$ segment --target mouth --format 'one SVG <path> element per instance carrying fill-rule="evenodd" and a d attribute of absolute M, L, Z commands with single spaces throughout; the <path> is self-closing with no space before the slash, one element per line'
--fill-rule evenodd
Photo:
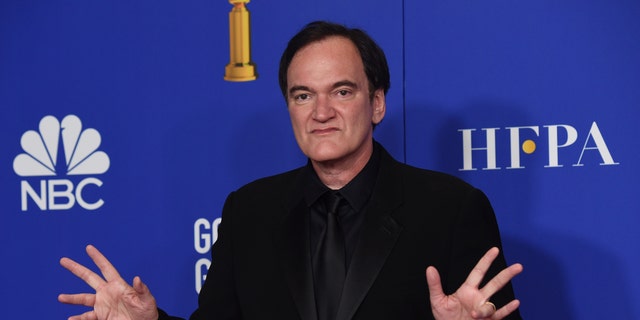
<path fill-rule="evenodd" d="M 315 135 L 326 135 L 339 131 L 338 129 L 333 127 L 331 127 L 327 128 L 315 129 L 311 130 L 311 133 Z"/>

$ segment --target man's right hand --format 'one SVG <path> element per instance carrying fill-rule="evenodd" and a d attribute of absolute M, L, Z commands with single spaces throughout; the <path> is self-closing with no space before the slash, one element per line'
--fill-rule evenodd
<path fill-rule="evenodd" d="M 94 289 L 96 293 L 64 294 L 60 294 L 57 299 L 63 303 L 88 306 L 91 310 L 79 315 L 72 316 L 68 320 L 157 320 L 159 316 L 155 299 L 147 287 L 139 277 L 135 277 L 131 286 L 120 276 L 118 272 L 105 256 L 94 247 L 89 244 L 86 248 L 87 253 L 100 270 L 104 278 L 95 273 L 84 266 L 70 259 L 65 257 L 60 260 L 61 265 L 83 280 Z"/>

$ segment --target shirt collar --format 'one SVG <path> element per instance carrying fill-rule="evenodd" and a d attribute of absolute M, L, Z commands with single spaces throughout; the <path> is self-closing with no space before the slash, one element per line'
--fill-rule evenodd
<path fill-rule="evenodd" d="M 338 190 L 342 196 L 346 199 L 350 206 L 357 212 L 361 210 L 368 201 L 372 193 L 378 172 L 380 160 L 380 147 L 374 140 L 372 155 L 363 169 L 348 183 L 342 188 Z M 306 187 L 304 191 L 304 198 L 307 206 L 311 206 L 326 192 L 331 190 L 321 182 L 312 166 L 311 161 L 308 161 L 305 167 L 303 180 Z"/>

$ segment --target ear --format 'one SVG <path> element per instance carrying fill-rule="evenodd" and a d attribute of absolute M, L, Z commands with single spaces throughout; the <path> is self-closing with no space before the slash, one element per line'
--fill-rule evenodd
<path fill-rule="evenodd" d="M 386 111 L 386 99 L 385 94 L 383 89 L 379 89 L 375 91 L 372 101 L 373 112 L 372 117 L 372 122 L 374 125 L 380 123 L 383 119 L 385 115 Z"/>

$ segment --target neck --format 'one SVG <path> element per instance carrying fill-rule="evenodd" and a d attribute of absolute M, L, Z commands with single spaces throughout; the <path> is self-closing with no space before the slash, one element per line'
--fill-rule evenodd
<path fill-rule="evenodd" d="M 373 142 L 371 141 L 361 152 L 342 159 L 325 161 L 320 162 L 311 160 L 312 165 L 321 182 L 331 189 L 336 190 L 340 189 L 350 182 L 357 174 L 361 172 L 368 162 L 373 152 Z"/>

